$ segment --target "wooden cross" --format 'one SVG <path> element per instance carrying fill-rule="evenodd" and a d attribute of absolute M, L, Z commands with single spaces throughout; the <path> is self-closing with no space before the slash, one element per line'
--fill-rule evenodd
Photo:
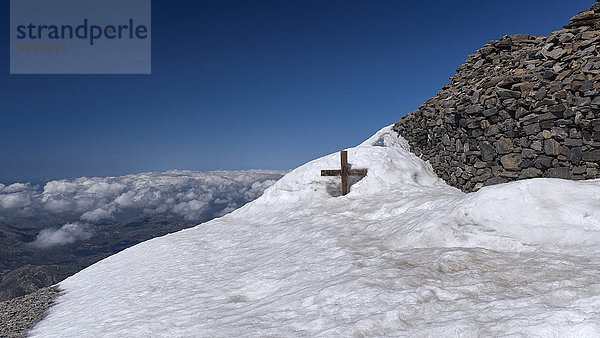
<path fill-rule="evenodd" d="M 367 169 L 358 169 L 348 170 L 348 160 L 347 151 L 340 151 L 341 163 L 341 170 L 321 170 L 321 176 L 341 176 L 342 182 L 342 195 L 345 195 L 349 193 L 349 189 L 348 178 L 350 176 L 363 176 L 363 177 L 367 175 Z"/>

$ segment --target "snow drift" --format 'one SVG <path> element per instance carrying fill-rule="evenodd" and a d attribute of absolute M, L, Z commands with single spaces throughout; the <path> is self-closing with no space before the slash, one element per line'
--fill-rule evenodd
<path fill-rule="evenodd" d="M 536 179 L 488 187 L 467 195 L 437 179 L 429 165 L 410 153 L 405 142 L 387 127 L 359 146 L 347 150 L 352 167 L 369 169 L 368 176 L 353 185 L 347 196 L 334 197 L 339 178 L 319 176 L 320 170 L 340 167 L 337 153 L 312 161 L 287 174 L 258 199 L 232 213 L 199 226 L 139 244 L 95 264 L 59 284 L 65 291 L 47 317 L 30 332 L 35 336 L 226 336 L 313 335 L 472 336 L 524 335 L 595 336 L 600 335 L 600 267 L 596 258 L 600 252 L 600 181 L 573 182 L 554 179 Z"/>

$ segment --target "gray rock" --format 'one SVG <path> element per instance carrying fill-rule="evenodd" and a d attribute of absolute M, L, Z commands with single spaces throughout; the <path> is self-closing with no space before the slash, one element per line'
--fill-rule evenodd
<path fill-rule="evenodd" d="M 564 140 L 564 144 L 565 146 L 574 147 L 579 147 L 583 145 L 583 140 L 581 139 L 574 139 L 568 138 Z"/>
<path fill-rule="evenodd" d="M 504 137 L 501 138 L 501 139 L 496 142 L 496 151 L 500 154 L 506 154 L 511 152 L 514 148 L 512 140 L 508 138 Z"/>
<path fill-rule="evenodd" d="M 560 154 L 560 145 L 556 140 L 550 139 L 548 139 L 544 141 L 544 150 L 547 155 L 556 155 Z"/>
<path fill-rule="evenodd" d="M 591 178 L 592 177 L 597 177 L 599 172 L 598 169 L 594 168 L 587 168 L 586 171 L 586 176 Z"/>
<path fill-rule="evenodd" d="M 519 98 L 521 97 L 521 93 L 517 91 L 514 91 L 506 89 L 501 88 L 497 88 L 496 91 L 498 97 L 503 98 Z"/>
<path fill-rule="evenodd" d="M 579 164 L 580 160 L 581 161 L 583 154 L 582 149 L 579 147 L 575 147 L 570 150 L 569 157 L 569 162 L 575 165 Z"/>
<path fill-rule="evenodd" d="M 499 126 L 495 124 L 496 125 L 492 125 L 485 131 L 485 135 L 488 136 L 492 136 L 497 134 L 501 131 L 500 130 Z"/>
<path fill-rule="evenodd" d="M 551 130 L 551 135 L 556 138 L 562 139 L 566 139 L 568 136 L 568 135 L 567 131 L 562 128 L 558 127 L 552 127 Z"/>
<path fill-rule="evenodd" d="M 592 100 L 588 97 L 585 97 L 581 98 L 577 98 L 574 104 L 579 107 L 588 106 L 592 103 Z"/>
<path fill-rule="evenodd" d="M 494 177 L 485 181 L 485 185 L 491 185 L 507 183 L 509 181 L 505 178 L 501 177 Z"/>
<path fill-rule="evenodd" d="M 531 145 L 531 147 L 533 150 L 540 151 L 542 150 L 542 144 L 540 140 L 534 140 Z"/>
<path fill-rule="evenodd" d="M 564 33 L 566 34 L 562 34 L 559 38 L 559 42 L 561 43 L 564 43 L 572 41 L 574 37 L 574 35 L 570 33 Z"/>
<path fill-rule="evenodd" d="M 555 114 L 551 113 L 546 113 L 541 115 L 537 118 L 541 121 L 549 120 L 553 120 L 557 118 L 557 116 Z"/>
<path fill-rule="evenodd" d="M 560 48 L 557 48 L 545 54 L 547 56 L 553 59 L 558 59 L 566 54 L 566 52 L 564 49 Z"/>
<path fill-rule="evenodd" d="M 559 167 L 557 168 L 550 168 L 545 172 L 545 176 L 549 178 L 555 178 L 570 179 L 571 175 L 568 167 Z"/>
<path fill-rule="evenodd" d="M 527 149 L 523 149 L 521 154 L 522 158 L 535 158 L 536 156 L 536 152 L 534 150 L 525 148 Z"/>
<path fill-rule="evenodd" d="M 539 101 L 543 99 L 546 96 L 547 90 L 544 86 L 537 91 L 537 92 L 535 96 L 535 99 Z"/>
<path fill-rule="evenodd" d="M 535 167 L 539 169 L 546 169 L 551 167 L 553 159 L 550 157 L 543 155 L 539 156 L 538 157 L 534 163 Z"/>
<path fill-rule="evenodd" d="M 593 151 L 587 151 L 583 153 L 582 158 L 584 161 L 589 162 L 599 162 L 600 160 L 600 150 L 595 150 Z"/>
<path fill-rule="evenodd" d="M 519 107 L 515 112 L 515 119 L 518 119 L 527 114 L 528 114 L 528 112 L 525 108 L 521 107 Z"/>
<path fill-rule="evenodd" d="M 500 161 L 501 161 L 503 167 L 507 170 L 513 171 L 517 171 L 520 169 L 520 165 L 522 161 L 522 159 L 521 155 L 517 154 L 509 154 L 501 157 Z"/>
<path fill-rule="evenodd" d="M 519 178 L 524 179 L 541 177 L 543 176 L 543 172 L 541 170 L 534 168 L 529 168 L 522 170 L 519 175 Z"/>
<path fill-rule="evenodd" d="M 534 165 L 534 163 L 532 159 L 524 159 L 519 167 L 523 169 L 533 167 Z"/>
<path fill-rule="evenodd" d="M 446 134 L 445 133 L 442 137 L 442 143 L 446 146 L 450 146 L 451 144 L 450 137 Z"/>
<path fill-rule="evenodd" d="M 486 142 L 481 142 L 479 146 L 483 160 L 487 162 L 487 161 L 491 161 L 496 155 L 496 151 L 494 147 L 490 144 Z"/>
<path fill-rule="evenodd" d="M 586 92 L 592 89 L 593 89 L 594 81 L 585 81 L 585 83 L 579 89 L 580 92 Z"/>
<path fill-rule="evenodd" d="M 553 71 L 549 70 L 545 70 L 543 74 L 544 79 L 549 80 L 553 80 L 559 75 Z"/>
<path fill-rule="evenodd" d="M 554 114 L 557 115 L 562 116 L 564 111 L 566 110 L 566 105 L 562 103 L 561 104 L 553 105 L 549 107 L 549 112 Z"/>
<path fill-rule="evenodd" d="M 533 124 L 531 124 L 523 127 L 523 131 L 524 131 L 526 135 L 532 135 L 537 133 L 541 131 L 541 128 L 539 124 L 537 123 Z"/>

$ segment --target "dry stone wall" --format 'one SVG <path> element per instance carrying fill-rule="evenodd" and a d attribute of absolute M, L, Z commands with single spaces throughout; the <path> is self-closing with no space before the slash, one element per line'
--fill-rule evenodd
<path fill-rule="evenodd" d="M 396 122 L 394 129 L 408 141 L 414 153 L 429 161 L 438 175 L 448 183 L 466 192 L 474 191 L 483 186 L 536 177 L 551 177 L 577 180 L 600 178 L 600 3 L 595 3 L 592 8 L 573 17 L 570 24 L 546 37 L 539 37 L 521 34 L 503 37 L 500 41 L 492 41 L 472 55 L 435 97 L 428 100 L 417 110 Z"/>

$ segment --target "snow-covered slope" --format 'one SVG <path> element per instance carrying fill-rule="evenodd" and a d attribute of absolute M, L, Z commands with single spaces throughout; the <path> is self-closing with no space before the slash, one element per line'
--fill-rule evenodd
<path fill-rule="evenodd" d="M 38 337 L 155 336 L 312 336 L 317 335 L 470 336 L 524 335 L 600 336 L 600 187 L 600 181 L 575 182 L 552 179 L 537 179 L 483 188 L 478 193 L 464 194 L 435 177 L 428 165 L 410 153 L 405 142 L 386 127 L 359 146 L 347 150 L 352 168 L 369 168 L 368 176 L 353 185 L 347 196 L 332 197 L 339 188 L 339 177 L 320 177 L 320 170 L 339 168 L 339 153 L 317 159 L 292 171 L 267 190 L 262 197 L 228 215 L 199 226 L 143 243 L 103 260 L 59 284 L 65 291 L 47 317 L 31 333 Z"/>

